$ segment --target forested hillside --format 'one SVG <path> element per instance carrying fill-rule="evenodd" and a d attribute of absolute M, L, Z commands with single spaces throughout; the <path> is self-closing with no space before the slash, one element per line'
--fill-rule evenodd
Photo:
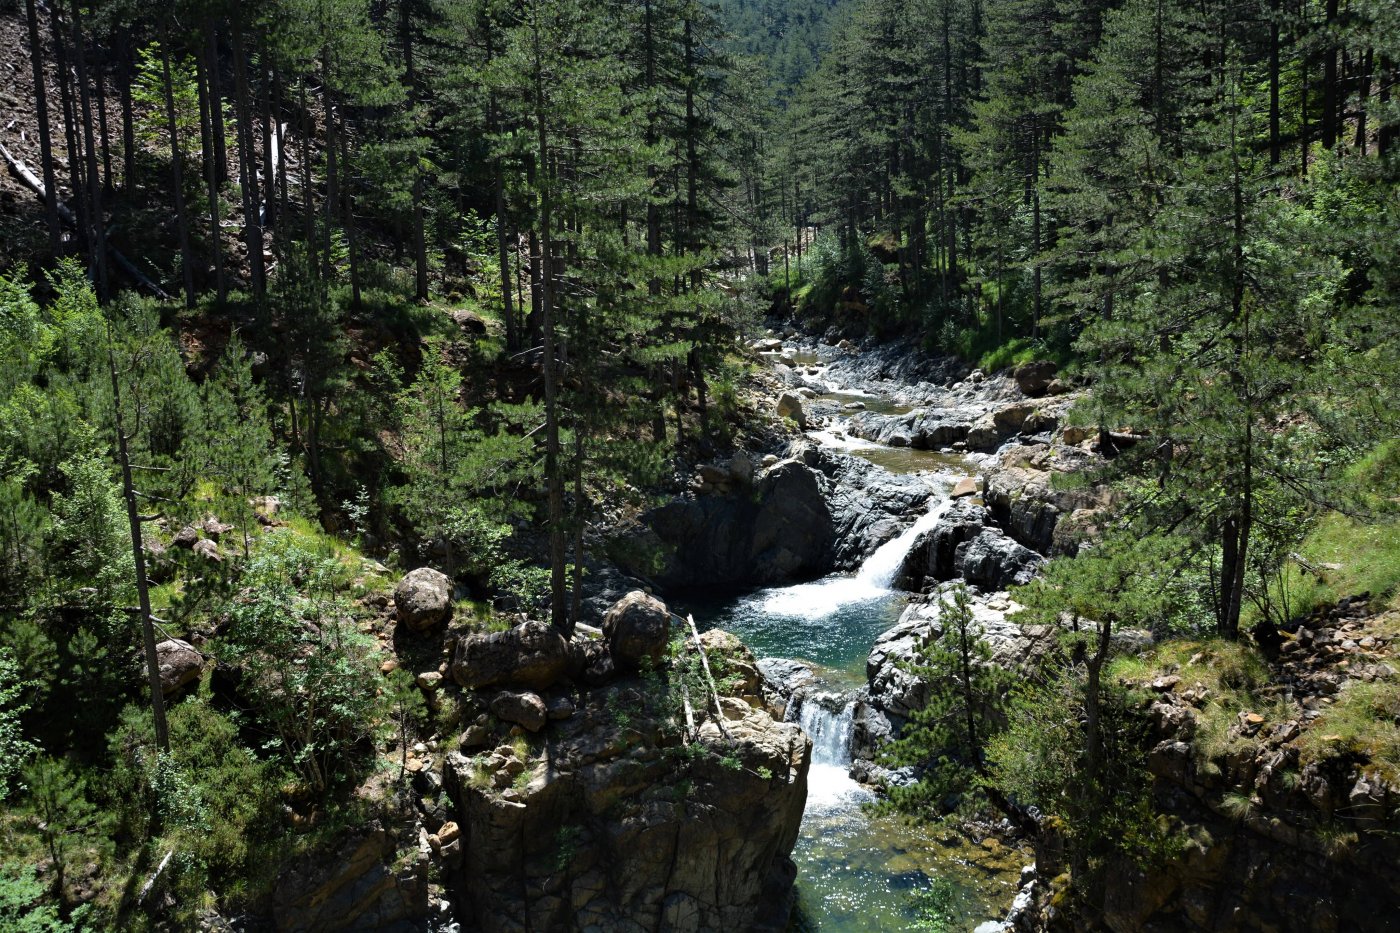
<path fill-rule="evenodd" d="M 1211 841 L 1191 807 L 1236 814 L 1279 866 L 1305 850 L 1316 878 L 1343 879 L 1383 901 L 1400 809 L 1400 699 L 1391 651 L 1400 641 L 1400 446 L 1400 6 L 1388 0 L 261 0 L 9 0 L 0 19 L 0 403 L 0 930 L 596 928 L 781 929 L 828 874 L 799 875 L 793 846 L 872 872 L 848 834 L 802 818 L 810 770 L 838 775 L 845 815 L 912 814 L 931 852 L 935 825 L 976 833 L 978 859 L 1038 849 L 1038 929 L 1137 929 L 1200 913 Z M 939 879 L 883 866 L 848 890 L 928 888 L 881 923 L 957 928 Z M 1124 890 L 1176 871 L 1151 920 L 1123 908 Z M 757 655 L 706 619 L 752 625 Z M 1284 897 L 1248 917 L 1290 930 Z M 879 928 L 873 912 L 826 928 Z"/>

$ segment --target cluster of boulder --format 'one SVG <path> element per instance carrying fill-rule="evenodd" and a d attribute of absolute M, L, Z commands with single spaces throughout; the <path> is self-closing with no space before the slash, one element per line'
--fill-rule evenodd
<path fill-rule="evenodd" d="M 424 816 L 425 845 L 443 864 L 463 921 L 480 930 L 575 929 L 782 929 L 795 870 L 790 858 L 805 801 L 810 744 L 799 728 L 773 719 L 752 656 L 734 636 L 711 630 L 699 640 L 717 677 L 735 696 L 683 689 L 670 667 L 673 616 L 661 602 L 641 591 L 629 593 L 608 610 L 599 628 L 579 624 L 570 637 L 539 621 L 526 621 L 506 631 L 469 633 L 457 638 L 449 669 L 452 690 L 460 691 L 463 730 L 456 743 L 445 743 L 415 780 L 429 790 L 440 787 L 449 806 Z M 420 570 L 406 576 L 395 599 L 400 621 L 420 631 L 444 619 L 451 606 L 434 571 Z"/>

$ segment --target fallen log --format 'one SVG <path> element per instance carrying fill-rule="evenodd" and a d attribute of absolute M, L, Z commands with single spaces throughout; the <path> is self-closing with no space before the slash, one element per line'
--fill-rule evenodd
<path fill-rule="evenodd" d="M 0 143 L 0 153 L 5 159 L 12 174 L 34 192 L 40 203 L 47 203 L 47 196 L 42 182 L 24 162 L 13 155 L 4 145 Z M 116 262 L 125 272 L 141 285 L 163 300 L 168 300 L 172 297 L 156 283 L 143 273 L 126 257 L 117 249 L 109 247 L 109 251 Z M 56 210 L 61 220 L 70 228 L 77 229 L 77 220 L 71 209 L 60 201 L 56 201 Z"/>

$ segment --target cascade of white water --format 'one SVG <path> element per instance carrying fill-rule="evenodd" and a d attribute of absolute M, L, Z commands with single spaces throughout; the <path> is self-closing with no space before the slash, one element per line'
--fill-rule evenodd
<path fill-rule="evenodd" d="M 853 706 L 842 697 L 839 701 L 839 711 L 829 708 L 826 697 L 807 697 L 802 704 L 799 716 L 799 722 L 805 732 L 811 737 L 813 744 L 812 760 L 814 764 L 838 765 L 844 767 L 850 764 L 850 741 L 853 722 Z"/>
<path fill-rule="evenodd" d="M 935 525 L 952 504 L 952 500 L 941 495 L 926 514 L 922 516 L 904 533 L 881 546 L 868 557 L 854 576 L 836 575 L 813 582 L 765 591 L 758 597 L 762 611 L 770 615 L 807 620 L 818 619 L 829 615 L 844 606 L 883 598 L 889 595 L 905 559 L 921 534 Z"/>
<path fill-rule="evenodd" d="M 935 526 L 953 504 L 952 498 L 940 497 L 929 511 L 898 537 L 884 544 L 868 557 L 859 570 L 856 579 L 865 583 L 886 589 L 892 587 L 907 556 L 921 534 Z"/>
<path fill-rule="evenodd" d="M 848 698 L 831 695 L 807 696 L 801 705 L 797 720 L 814 743 L 808 777 L 808 793 L 806 814 L 819 816 L 872 798 L 871 792 L 851 778 L 849 772 L 851 761 L 850 747 L 853 725 L 854 705 Z"/>

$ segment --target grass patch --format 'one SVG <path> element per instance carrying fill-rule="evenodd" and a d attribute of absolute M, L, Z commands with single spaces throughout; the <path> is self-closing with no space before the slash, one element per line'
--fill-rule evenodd
<path fill-rule="evenodd" d="M 1327 708 L 1298 741 L 1304 763 L 1348 755 L 1360 756 L 1370 760 L 1388 781 L 1400 780 L 1400 682 L 1387 680 L 1370 683 L 1351 682 L 1338 694 L 1336 702 Z"/>
<path fill-rule="evenodd" d="M 1377 601 L 1390 602 L 1400 591 L 1400 526 L 1394 522 L 1362 523 L 1343 515 L 1331 514 L 1323 517 L 1303 545 L 1301 554 L 1315 566 L 1326 564 L 1338 566 L 1337 570 L 1324 570 L 1324 581 L 1307 574 L 1306 579 L 1312 583 L 1313 605 L 1332 602 L 1343 596 L 1369 592 Z"/>
<path fill-rule="evenodd" d="M 500 632 L 509 630 L 512 626 L 511 617 L 495 612 L 488 602 L 468 597 L 454 601 L 452 617 L 454 622 L 470 633 Z"/>
<path fill-rule="evenodd" d="M 1110 675 L 1126 683 L 1142 684 L 1168 674 L 1177 674 L 1181 679 L 1177 692 L 1206 690 L 1206 701 L 1198 714 L 1196 749 L 1207 763 L 1252 740 L 1229 734 L 1241 711 L 1257 712 L 1270 722 L 1289 717 L 1290 712 L 1283 701 L 1260 702 L 1254 692 L 1269 682 L 1270 672 L 1264 659 L 1251 645 L 1219 639 L 1202 640 L 1173 640 L 1160 644 L 1141 656 L 1123 656 L 1114 660 L 1109 669 Z"/>

